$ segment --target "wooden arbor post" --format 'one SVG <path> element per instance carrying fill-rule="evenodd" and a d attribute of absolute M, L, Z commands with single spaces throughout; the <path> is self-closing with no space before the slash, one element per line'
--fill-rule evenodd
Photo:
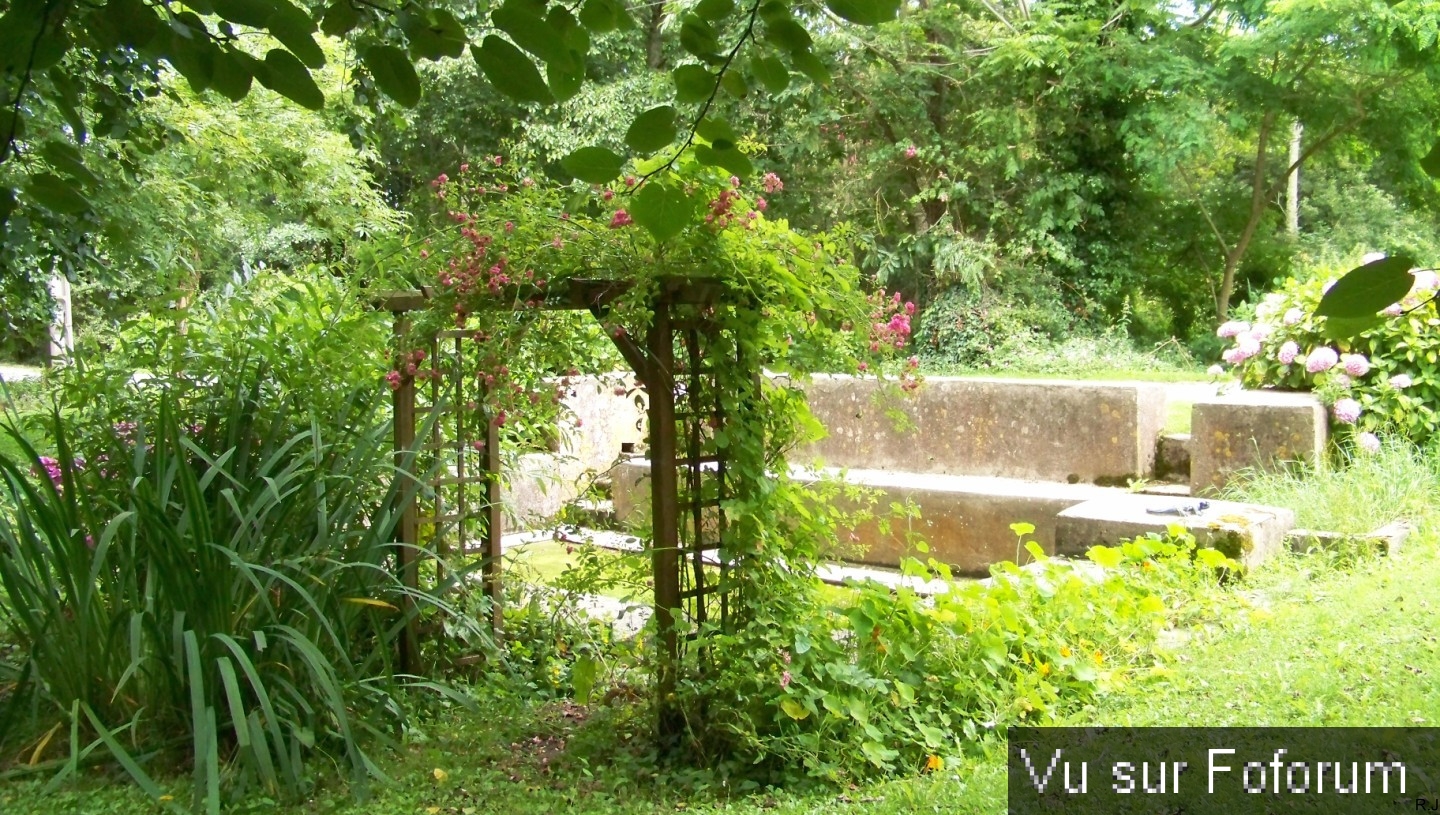
<path fill-rule="evenodd" d="M 711 354 L 720 331 L 712 315 L 724 298 L 724 287 L 714 280 L 664 279 L 651 303 L 654 316 L 642 346 L 623 329 L 613 328 L 608 334 L 648 393 L 649 453 L 651 462 L 653 606 L 660 652 L 656 678 L 659 734 L 663 744 L 674 745 L 685 730 L 685 721 L 674 695 L 687 641 L 697 637 L 709 618 L 708 602 L 717 595 L 722 623 L 725 613 L 723 540 L 727 526 L 723 504 L 728 495 L 726 460 L 713 441 L 726 418 L 720 409 L 714 365 L 748 365 L 750 361 Z M 487 428 L 482 468 L 486 492 L 480 506 L 486 590 L 495 601 L 493 626 L 499 627 L 501 509 L 499 433 L 492 423 Z M 603 323 L 608 318 L 612 303 L 631 287 L 627 281 L 573 280 L 545 291 L 530 289 L 503 298 L 512 303 L 538 303 L 542 309 L 589 311 Z M 416 414 L 414 381 L 402 374 L 395 407 L 397 461 L 414 447 Z M 406 311 L 421 307 L 428 296 L 419 292 L 391 296 L 384 301 L 394 314 L 398 339 Z M 402 554 L 418 546 L 419 523 L 413 500 L 403 511 L 400 532 Z M 410 628 L 402 639 L 402 665 L 413 665 L 414 630 Z M 415 566 L 402 558 L 396 562 L 404 578 L 410 580 Z M 743 372 L 748 380 L 758 376 L 758 369 Z"/>

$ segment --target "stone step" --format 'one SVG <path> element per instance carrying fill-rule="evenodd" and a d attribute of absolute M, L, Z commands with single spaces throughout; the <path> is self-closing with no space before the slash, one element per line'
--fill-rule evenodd
<path fill-rule="evenodd" d="M 1214 548 L 1250 568 L 1278 552 L 1285 543 L 1285 536 L 1295 525 L 1294 512 L 1288 509 L 1214 500 L 1181 499 L 1165 495 L 1126 494 L 1101 497 L 1059 511 L 1056 519 L 1055 550 L 1060 555 L 1082 556 L 1089 547 L 1098 544 L 1108 545 L 1152 533 L 1163 534 L 1171 526 L 1178 525 L 1190 532 L 1201 546 Z"/>

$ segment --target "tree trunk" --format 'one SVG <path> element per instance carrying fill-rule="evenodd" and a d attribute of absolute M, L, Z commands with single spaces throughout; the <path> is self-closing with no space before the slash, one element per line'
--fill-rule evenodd
<path fill-rule="evenodd" d="M 661 70 L 664 66 L 662 31 L 662 25 L 665 15 L 665 2 L 652 2 L 649 7 L 650 17 L 646 26 L 646 58 L 647 66 L 653 70 Z"/>
<path fill-rule="evenodd" d="M 1263 217 L 1266 204 L 1267 185 L 1265 181 L 1268 145 L 1276 116 L 1273 111 L 1265 115 L 1258 132 L 1256 154 L 1251 181 L 1251 199 L 1248 217 L 1240 237 L 1231 249 L 1226 253 L 1221 285 L 1216 296 L 1217 319 L 1222 322 L 1227 319 L 1230 300 L 1233 294 L 1236 273 Z"/>

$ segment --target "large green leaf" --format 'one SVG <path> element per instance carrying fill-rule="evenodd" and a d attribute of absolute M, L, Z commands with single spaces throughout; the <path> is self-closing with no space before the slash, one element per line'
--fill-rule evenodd
<path fill-rule="evenodd" d="M 309 68 L 316 69 L 323 67 L 326 61 L 325 54 L 314 39 L 313 34 L 318 28 L 316 23 L 309 14 L 287 2 L 280 2 L 269 19 L 267 26 L 271 34 L 284 45 Z"/>
<path fill-rule="evenodd" d="M 211 88 L 232 101 L 239 101 L 247 95 L 252 85 L 253 74 L 249 67 L 252 58 L 237 51 L 222 49 L 216 56 L 214 72 L 212 78 Z"/>
<path fill-rule="evenodd" d="M 677 66 L 671 73 L 672 80 L 676 88 L 676 100 L 683 103 L 701 102 L 708 98 L 715 89 L 715 77 L 709 70 L 698 64 L 691 63 Z"/>
<path fill-rule="evenodd" d="M 1327 338 L 1336 340 L 1351 339 L 1368 330 L 1376 327 L 1384 323 L 1386 318 L 1381 314 L 1376 313 L 1366 317 L 1351 318 L 1327 317 L 1320 326 L 1321 333 Z"/>
<path fill-rule="evenodd" d="M 612 0 L 586 0 L 579 13 L 579 19 L 582 25 L 592 32 L 597 33 L 604 33 L 614 30 L 617 26 L 617 11 Z"/>
<path fill-rule="evenodd" d="M 623 165 L 623 159 L 611 150 L 597 146 L 590 146 L 574 151 L 561 160 L 562 167 L 575 178 L 593 184 L 605 184 L 619 176 Z"/>
<path fill-rule="evenodd" d="M 270 49 L 264 60 L 265 71 L 257 74 L 256 78 L 266 87 L 308 109 L 319 110 L 324 107 L 324 97 L 305 66 L 291 53 L 282 49 Z"/>
<path fill-rule="evenodd" d="M 162 23 L 154 9 L 139 0 L 109 0 L 102 13 L 104 17 L 114 31 L 118 40 L 117 44 L 127 46 L 138 50 L 149 44 L 160 30 Z"/>
<path fill-rule="evenodd" d="M 634 198 L 629 211 L 633 219 L 648 231 L 659 241 L 664 241 L 680 233 L 693 216 L 694 210 L 693 202 L 680 189 L 652 181 L 645 184 Z"/>
<path fill-rule="evenodd" d="M 719 22 L 736 10 L 734 0 L 701 0 L 694 8 L 695 14 L 711 22 Z"/>
<path fill-rule="evenodd" d="M 810 51 L 812 40 L 806 29 L 793 19 L 788 17 L 779 17 L 771 21 L 767 21 L 765 28 L 767 40 L 779 48 L 792 54 L 796 54 Z"/>
<path fill-rule="evenodd" d="M 626 144 L 638 153 L 653 153 L 672 143 L 678 135 L 676 122 L 677 112 L 675 108 L 667 105 L 652 108 L 638 115 L 629 127 L 625 137 Z"/>
<path fill-rule="evenodd" d="M 840 17 L 861 25 L 874 25 L 895 19 L 899 9 L 899 0 L 826 0 L 827 7 Z"/>
<path fill-rule="evenodd" d="M 559 32 L 552 28 L 545 19 L 530 10 L 522 0 L 510 0 L 490 14 L 492 23 L 506 33 L 515 44 L 544 62 L 549 63 L 559 59 L 564 52 L 563 43 Z"/>
<path fill-rule="evenodd" d="M 50 69 L 48 74 L 53 92 L 49 97 L 60 111 L 62 116 L 70 127 L 75 140 L 83 143 L 87 137 L 87 128 L 80 112 L 80 102 L 78 90 L 70 73 L 64 70 L 62 65 Z"/>
<path fill-rule="evenodd" d="M 463 26 L 448 10 L 436 8 L 426 13 L 403 12 L 398 16 L 399 24 L 407 36 L 411 53 L 420 58 L 435 60 L 445 57 L 455 58 L 462 55 L 469 40 Z"/>
<path fill-rule="evenodd" d="M 695 156 L 702 164 L 721 167 L 742 178 L 753 174 L 753 166 L 748 158 L 740 151 L 732 147 L 724 149 L 719 149 L 709 146 L 700 145 L 695 148 Z"/>
<path fill-rule="evenodd" d="M 172 18 L 170 22 L 170 36 L 166 56 L 173 67 L 184 77 L 195 92 L 200 93 L 209 87 L 213 76 L 215 61 L 218 49 L 208 35 L 204 22 L 195 13 L 186 11 Z"/>
<path fill-rule="evenodd" d="M 733 129 L 725 120 L 712 116 L 707 116 L 699 122 L 695 131 L 717 149 L 727 149 L 733 146 L 737 138 Z"/>
<path fill-rule="evenodd" d="M 554 101 L 552 94 L 533 63 L 520 49 L 496 35 L 488 35 L 479 47 L 472 45 L 471 52 L 484 75 L 499 91 L 519 101 L 546 104 Z"/>
<path fill-rule="evenodd" d="M 1414 279 L 1409 270 L 1414 266 L 1413 259 L 1400 255 L 1380 259 L 1352 270 L 1340 279 L 1323 297 L 1315 313 L 1319 316 L 1348 319 L 1373 317 L 1376 313 L 1401 300 L 1412 288 Z"/>
<path fill-rule="evenodd" d="M 28 177 L 25 186 L 26 194 L 37 203 L 54 212 L 64 214 L 81 214 L 91 209 L 90 201 L 76 189 L 74 185 L 51 173 L 41 173 Z"/>
<path fill-rule="evenodd" d="M 338 38 L 343 36 L 355 28 L 360 23 L 360 12 L 352 0 L 334 0 L 323 15 L 320 26 L 322 32 L 329 36 Z"/>
<path fill-rule="evenodd" d="M 750 61 L 750 72 L 769 92 L 778 94 L 788 87 L 790 79 L 789 72 L 784 63 L 775 57 L 757 56 Z"/>
<path fill-rule="evenodd" d="M 685 51 L 707 62 L 715 62 L 721 59 L 718 55 L 719 47 L 717 32 L 711 24 L 694 14 L 689 14 L 684 17 L 680 32 L 680 44 Z"/>
<path fill-rule="evenodd" d="M 362 61 L 370 72 L 376 86 L 389 97 L 405 107 L 413 107 L 418 103 L 421 93 L 421 84 L 417 73 L 407 54 L 400 47 L 389 45 L 374 45 L 364 50 L 361 55 Z"/>
<path fill-rule="evenodd" d="M 1421 161 L 1420 164 L 1423 170 L 1433 178 L 1440 178 L 1440 142 L 1437 142 Z"/>
<path fill-rule="evenodd" d="M 41 153 L 54 169 L 83 186 L 99 184 L 100 179 L 84 165 L 83 157 L 79 150 L 71 143 L 51 138 L 41 147 Z"/>
<path fill-rule="evenodd" d="M 277 4 L 271 0 L 212 0 L 212 6 L 215 13 L 221 18 L 230 22 L 255 28 L 265 28 L 271 16 L 277 10 Z"/>
<path fill-rule="evenodd" d="M 584 79 L 582 64 L 565 60 L 557 60 L 546 65 L 546 78 L 552 93 L 558 101 L 565 101 L 575 96 L 582 87 Z"/>

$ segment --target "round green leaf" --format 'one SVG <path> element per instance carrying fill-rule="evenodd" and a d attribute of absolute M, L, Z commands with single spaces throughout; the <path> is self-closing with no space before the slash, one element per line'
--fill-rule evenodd
<path fill-rule="evenodd" d="M 28 196 L 37 203 L 53 212 L 64 214 L 81 214 L 92 208 L 90 203 L 73 185 L 56 175 L 49 173 L 34 174 L 26 180 L 25 189 Z"/>
<path fill-rule="evenodd" d="M 771 93 L 781 93 L 788 87 L 790 79 L 788 69 L 779 59 L 772 57 L 757 56 L 750 61 L 750 73 Z"/>
<path fill-rule="evenodd" d="M 734 12 L 735 6 L 734 0 L 701 0 L 693 9 L 697 15 L 711 22 L 718 22 Z"/>
<path fill-rule="evenodd" d="M 361 55 L 362 61 L 370 72 L 377 88 L 402 106 L 413 107 L 418 103 L 421 93 L 421 84 L 417 73 L 407 54 L 400 47 L 389 45 L 375 45 L 364 50 Z"/>
<path fill-rule="evenodd" d="M 656 107 L 639 114 L 628 128 L 625 138 L 626 144 L 638 153 L 653 153 L 672 143 L 678 135 L 676 123 L 677 110 L 669 105 Z"/>
<path fill-rule="evenodd" d="M 748 85 L 742 73 L 736 70 L 730 70 L 725 72 L 722 78 L 722 86 L 727 92 L 731 96 L 737 99 L 742 99 L 748 95 L 749 89 Z"/>
<path fill-rule="evenodd" d="M 874 25 L 895 19 L 899 9 L 899 0 L 826 0 L 826 5 L 840 17 L 860 25 Z"/>
<path fill-rule="evenodd" d="M 214 72 L 212 77 L 211 88 L 232 101 L 240 101 L 248 94 L 252 85 L 253 75 L 249 67 L 249 61 L 233 50 L 223 49 L 216 55 Z"/>
<path fill-rule="evenodd" d="M 284 45 L 309 68 L 316 69 L 323 67 L 326 61 L 325 54 L 314 39 L 313 34 L 317 29 L 315 21 L 305 12 L 286 2 L 281 2 L 268 20 L 267 26 L 271 34 Z"/>
<path fill-rule="evenodd" d="M 410 52 L 420 58 L 435 60 L 445 57 L 459 57 L 464 51 L 468 39 L 462 24 L 448 11 L 436 8 L 423 13 L 406 11 L 397 16 L 400 26 L 408 38 Z"/>
<path fill-rule="evenodd" d="M 693 204 L 682 190 L 652 181 L 644 185 L 634 198 L 629 211 L 634 221 L 646 229 L 659 241 L 664 241 L 680 233 L 690 220 L 694 211 Z"/>
<path fill-rule="evenodd" d="M 683 49 L 693 55 L 707 61 L 715 61 L 719 49 L 718 36 L 713 26 L 695 14 L 687 14 L 682 24 L 680 35 L 680 43 Z"/>
<path fill-rule="evenodd" d="M 1414 279 L 1409 271 L 1414 265 L 1412 258 L 1400 255 L 1380 259 L 1352 270 L 1340 279 L 1323 297 L 1315 313 L 1320 316 L 1348 319 L 1372 317 L 1378 312 L 1401 300 L 1412 288 Z"/>
<path fill-rule="evenodd" d="M 590 146 L 574 151 L 561 160 L 562 167 L 575 178 L 593 184 L 606 184 L 620 175 L 624 160 L 612 151 L 598 146 Z"/>
<path fill-rule="evenodd" d="M 732 127 L 724 120 L 708 115 L 697 124 L 696 131 L 700 136 L 713 145 L 720 143 L 733 144 L 736 140 L 736 135 Z"/>
<path fill-rule="evenodd" d="M 678 66 L 670 73 L 676 89 L 676 100 L 682 103 L 691 103 L 705 101 L 715 89 L 715 77 L 710 71 L 701 65 L 691 63 Z"/>
<path fill-rule="evenodd" d="M 548 104 L 554 101 L 552 94 L 533 63 L 520 49 L 498 36 L 488 35 L 479 47 L 471 46 L 472 54 L 484 75 L 499 91 L 519 101 Z"/>
<path fill-rule="evenodd" d="M 510 0 L 490 14 L 492 23 L 507 34 L 514 43 L 546 63 L 554 61 L 563 54 L 561 34 L 551 27 L 543 18 L 527 9 L 522 1 Z"/>
<path fill-rule="evenodd" d="M 360 23 L 360 15 L 358 9 L 351 0 L 336 0 L 327 9 L 321 21 L 320 27 L 322 32 L 331 37 L 341 37 L 355 28 Z"/>
<path fill-rule="evenodd" d="M 155 38 L 161 27 L 161 20 L 153 9 L 138 0 L 111 0 L 106 5 L 103 12 L 104 17 L 115 31 L 120 44 L 139 49 L 147 45 Z"/>
<path fill-rule="evenodd" d="M 748 158 L 736 148 L 718 149 L 708 146 L 700 145 L 695 148 L 695 156 L 702 164 L 721 167 L 742 178 L 753 174 L 753 166 Z"/>
<path fill-rule="evenodd" d="M 1420 164 L 1422 168 L 1427 174 L 1433 178 L 1440 178 L 1440 142 L 1437 142 L 1421 161 Z"/>
<path fill-rule="evenodd" d="M 583 83 L 583 65 L 577 61 L 557 60 L 546 65 L 546 78 L 552 93 L 558 101 L 565 101 L 575 96 L 579 91 Z"/>
<path fill-rule="evenodd" d="M 618 14 L 612 0 L 587 0 L 579 13 L 579 21 L 585 28 L 594 33 L 605 33 L 615 29 L 618 23 L 617 19 Z"/>
<path fill-rule="evenodd" d="M 811 38 L 805 28 L 789 17 L 782 17 L 766 23 L 765 32 L 769 41 L 781 49 L 792 54 L 808 53 L 812 44 Z"/>
<path fill-rule="evenodd" d="M 324 107 L 324 97 L 305 66 L 290 52 L 280 49 L 272 49 L 267 52 L 264 62 L 265 71 L 256 74 L 256 78 L 266 87 L 308 109 L 319 110 Z"/>

